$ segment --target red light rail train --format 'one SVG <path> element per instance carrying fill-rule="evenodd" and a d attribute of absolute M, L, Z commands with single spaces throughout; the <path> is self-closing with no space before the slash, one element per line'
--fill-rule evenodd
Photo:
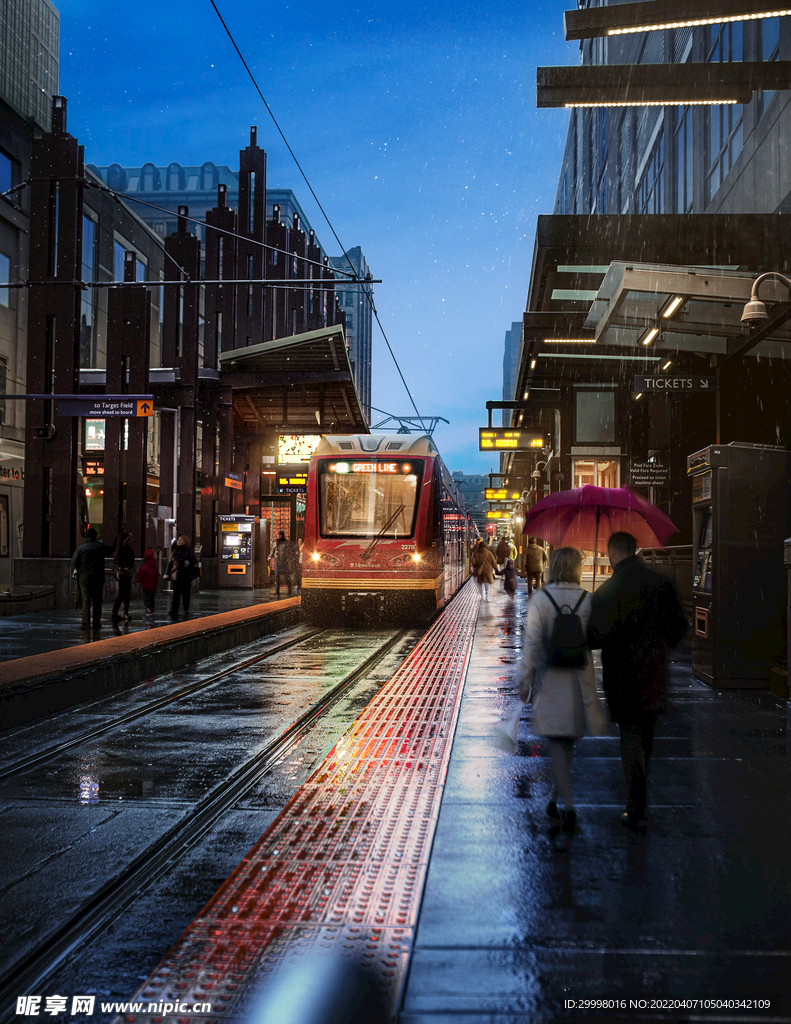
<path fill-rule="evenodd" d="M 302 609 L 306 617 L 315 619 L 378 618 L 427 619 L 444 606 L 469 576 L 469 549 L 478 532 L 454 483 L 429 435 L 325 435 L 311 460 L 308 477 L 302 573 Z"/>

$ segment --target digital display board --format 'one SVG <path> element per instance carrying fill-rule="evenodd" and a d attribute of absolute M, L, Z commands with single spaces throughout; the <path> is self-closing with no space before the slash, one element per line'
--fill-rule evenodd
<path fill-rule="evenodd" d="M 520 496 L 520 492 L 511 490 L 507 488 L 485 488 L 485 500 L 492 502 L 499 501 L 513 501 L 518 500 Z"/>
<path fill-rule="evenodd" d="M 479 428 L 479 451 L 499 450 L 526 451 L 541 449 L 546 445 L 546 436 L 538 430 L 525 430 L 500 427 L 501 428 Z"/>
<path fill-rule="evenodd" d="M 329 464 L 327 472 L 338 474 L 353 474 L 357 473 L 374 474 L 409 474 L 413 472 L 413 464 L 405 461 L 389 462 L 365 462 L 349 460 L 344 460 Z"/>
<path fill-rule="evenodd" d="M 492 520 L 497 520 L 510 519 L 511 515 L 511 510 L 489 510 L 486 514 L 486 518 Z"/>
<path fill-rule="evenodd" d="M 281 494 L 305 494 L 307 490 L 308 467 L 304 465 L 279 466 L 276 476 L 276 493 Z"/>
<path fill-rule="evenodd" d="M 278 447 L 277 460 L 278 464 L 285 464 L 308 463 L 318 447 L 322 439 L 322 435 L 308 435 L 300 434 L 290 435 L 280 434 L 278 438 Z"/>

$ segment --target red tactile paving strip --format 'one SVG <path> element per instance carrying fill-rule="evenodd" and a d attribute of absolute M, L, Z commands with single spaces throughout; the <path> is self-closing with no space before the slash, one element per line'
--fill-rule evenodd
<path fill-rule="evenodd" d="M 15 659 L 0 663 L 0 687 L 12 686 L 21 682 L 54 675 L 60 672 L 72 672 L 105 660 L 127 655 L 134 656 L 197 635 L 265 616 L 300 603 L 300 598 L 296 597 L 264 604 L 259 604 L 143 630 L 28 657 Z"/>
<path fill-rule="evenodd" d="M 476 625 L 479 601 L 476 590 L 470 583 L 450 605 L 217 892 L 133 999 L 145 1003 L 212 1003 L 212 1013 L 201 1017 L 177 1013 L 146 1017 L 154 1023 L 190 1024 L 190 1020 L 221 1021 L 240 1010 L 239 999 L 253 980 L 275 969 L 284 957 L 324 946 L 375 967 L 395 1007 L 408 960 Z"/>

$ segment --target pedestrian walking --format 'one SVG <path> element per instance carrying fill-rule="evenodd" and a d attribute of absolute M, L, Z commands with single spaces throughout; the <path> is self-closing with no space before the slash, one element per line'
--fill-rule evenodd
<path fill-rule="evenodd" d="M 531 733 L 548 739 L 554 775 L 554 787 L 545 811 L 549 817 L 558 820 L 562 817 L 557 805 L 559 796 L 564 806 L 562 830 L 569 835 L 576 829 L 576 813 L 570 778 L 574 739 L 590 734 L 598 735 L 605 731 L 606 719 L 596 692 L 592 656 L 585 643 L 585 633 L 591 612 L 591 596 L 581 588 L 581 580 L 584 554 L 576 548 L 563 547 L 554 551 L 550 563 L 549 582 L 528 605 L 523 646 L 523 657 L 519 680 L 519 693 L 524 702 L 532 702 Z M 561 634 L 567 633 L 570 626 L 576 626 L 578 636 L 575 646 L 559 646 Z"/>
<path fill-rule="evenodd" d="M 304 540 L 301 536 L 297 542 L 296 578 L 296 590 L 298 594 L 301 594 L 302 582 L 303 558 Z"/>
<path fill-rule="evenodd" d="M 537 544 L 534 537 L 529 537 L 528 545 L 525 551 L 525 569 L 528 588 L 528 596 L 532 595 L 533 588 L 540 589 L 545 563 L 548 561 L 546 552 L 542 547 Z"/>
<path fill-rule="evenodd" d="M 292 579 L 294 558 L 293 547 L 287 539 L 283 530 L 278 530 L 270 555 L 274 563 L 275 589 L 275 597 L 279 599 L 281 583 L 285 582 L 288 589 L 288 596 L 291 597 L 292 587 Z"/>
<path fill-rule="evenodd" d="M 648 769 L 657 717 L 667 711 L 666 663 L 668 650 L 678 644 L 687 632 L 686 615 L 673 583 L 650 570 L 636 552 L 636 539 L 629 533 L 617 532 L 609 539 L 608 552 L 614 574 L 593 594 L 593 607 L 588 632 L 590 647 L 602 649 L 603 684 L 611 717 L 620 727 L 620 749 L 627 787 L 626 807 L 621 820 L 625 826 L 642 829 L 646 827 L 646 789 Z"/>
<path fill-rule="evenodd" d="M 480 588 L 483 600 L 488 602 L 491 585 L 494 581 L 497 565 L 494 555 L 483 538 L 479 538 L 473 551 L 471 558 L 472 573 Z"/>
<path fill-rule="evenodd" d="M 155 597 L 158 584 L 159 572 L 152 548 L 146 548 L 144 555 L 144 560 L 137 573 L 136 580 L 142 589 L 145 612 L 145 620 L 148 625 L 153 622 L 155 613 Z"/>
<path fill-rule="evenodd" d="M 99 630 L 101 626 L 102 598 L 105 575 L 105 557 L 113 553 L 113 548 L 98 541 L 95 528 L 89 528 L 85 534 L 86 542 L 76 549 L 71 561 L 72 575 L 76 577 L 81 601 L 81 627 L 85 632 L 92 628 L 94 632 Z"/>
<path fill-rule="evenodd" d="M 496 548 L 496 559 L 498 568 L 502 569 L 507 558 L 511 557 L 510 552 L 510 545 L 506 536 L 502 536 L 499 541 Z"/>
<path fill-rule="evenodd" d="M 498 575 L 503 577 L 505 591 L 508 596 L 513 599 L 517 590 L 518 582 L 518 576 L 516 567 L 512 558 L 508 557 L 506 560 L 502 570 L 498 570 Z"/>
<path fill-rule="evenodd" d="M 176 546 L 173 551 L 164 576 L 172 581 L 172 598 L 170 612 L 170 618 L 174 620 L 178 619 L 179 609 L 179 604 L 183 604 L 184 616 L 188 615 L 190 602 L 192 580 L 198 577 L 199 573 L 198 561 L 186 535 L 180 535 L 177 540 Z"/>
<path fill-rule="evenodd" d="M 121 621 L 120 610 L 123 605 L 123 621 L 130 621 L 129 607 L 135 556 L 131 546 L 132 534 L 123 532 L 117 537 L 114 547 L 114 573 L 118 586 L 118 593 L 111 612 L 111 620 L 115 625 Z"/>

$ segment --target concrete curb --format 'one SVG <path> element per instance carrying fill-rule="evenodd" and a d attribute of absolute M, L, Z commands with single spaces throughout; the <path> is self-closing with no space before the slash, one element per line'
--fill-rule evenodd
<path fill-rule="evenodd" d="M 253 642 L 261 637 L 294 624 L 300 617 L 300 599 L 294 598 L 263 606 L 234 610 L 80 646 L 0 664 L 0 730 L 6 730 L 107 694 L 127 689 L 144 681 L 238 646 Z"/>

